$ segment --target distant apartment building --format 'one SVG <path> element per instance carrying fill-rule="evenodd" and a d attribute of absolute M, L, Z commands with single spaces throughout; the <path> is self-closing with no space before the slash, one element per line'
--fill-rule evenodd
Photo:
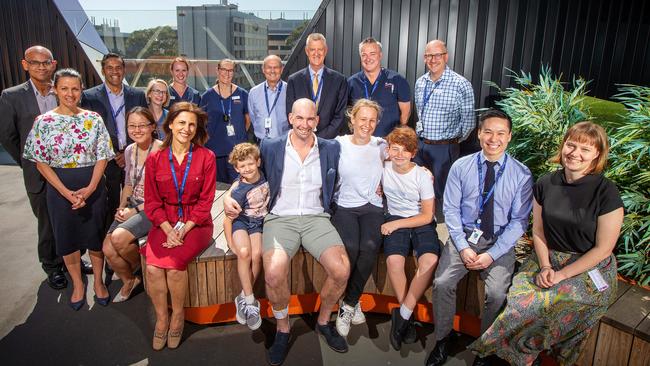
<path fill-rule="evenodd" d="M 268 21 L 251 14 L 239 11 L 237 5 L 223 1 L 218 5 L 186 6 L 177 6 L 177 20 L 179 53 L 191 59 L 206 60 L 219 60 L 225 58 L 230 58 L 236 60 L 261 60 L 268 54 L 267 25 Z M 261 69 L 261 65 L 240 63 L 233 81 L 247 90 L 264 79 Z M 192 73 L 189 82 L 200 90 L 204 90 L 215 83 L 216 77 L 216 63 L 203 63 L 196 64 L 196 72 Z"/>
<path fill-rule="evenodd" d="M 122 55 L 126 55 L 126 47 L 125 40 L 129 37 L 130 33 L 121 32 L 118 20 L 116 19 L 102 19 L 102 24 L 97 24 L 95 17 L 91 17 L 91 21 L 100 37 L 110 52 L 114 52 Z"/>
<path fill-rule="evenodd" d="M 284 60 L 286 60 L 290 54 L 292 46 L 286 44 L 286 40 L 293 31 L 308 20 L 292 19 L 276 19 L 268 21 L 268 54 L 273 54 L 277 55 Z"/>

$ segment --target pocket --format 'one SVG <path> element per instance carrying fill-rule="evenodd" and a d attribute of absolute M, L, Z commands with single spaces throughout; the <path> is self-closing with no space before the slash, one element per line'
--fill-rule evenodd
<path fill-rule="evenodd" d="M 204 180 L 204 175 L 188 175 L 186 185 L 185 191 L 189 194 L 188 198 L 193 201 L 199 197 L 202 191 Z"/>
<path fill-rule="evenodd" d="M 175 188 L 174 184 L 172 180 L 171 174 L 157 174 L 155 177 L 156 185 L 161 196 L 165 196 L 174 195 L 175 197 Z"/>

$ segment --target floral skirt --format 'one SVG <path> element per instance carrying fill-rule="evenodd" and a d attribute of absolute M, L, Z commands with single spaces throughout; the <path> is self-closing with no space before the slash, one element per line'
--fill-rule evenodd
<path fill-rule="evenodd" d="M 546 350 L 562 365 L 573 365 L 579 357 L 582 347 L 592 328 L 606 312 L 610 304 L 614 301 L 617 290 L 616 272 L 616 261 L 613 255 L 602 261 L 596 266 L 609 286 L 606 290 L 599 292 L 588 275 L 588 271 L 568 279 L 549 289 L 539 288 L 534 281 L 539 269 L 537 258 L 533 255 L 523 265 L 515 276 L 507 297 L 507 305 L 487 331 L 468 347 L 482 357 L 494 354 L 514 365 L 531 365 L 541 351 Z M 557 271 L 578 259 L 581 255 L 550 251 L 551 266 Z"/>

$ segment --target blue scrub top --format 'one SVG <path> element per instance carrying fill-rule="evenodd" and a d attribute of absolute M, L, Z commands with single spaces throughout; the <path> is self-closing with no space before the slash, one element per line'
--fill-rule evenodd
<path fill-rule="evenodd" d="M 411 98 L 410 86 L 404 77 L 392 70 L 382 68 L 380 73 L 374 84 L 379 83 L 376 87 L 373 94 L 372 89 L 374 85 L 369 85 L 369 81 L 363 71 L 358 72 L 348 78 L 349 96 L 349 104 L 353 105 L 358 99 L 367 98 L 365 83 L 367 87 L 370 99 L 376 102 L 382 107 L 383 111 L 382 116 L 378 123 L 373 135 L 380 137 L 384 137 L 391 132 L 394 127 L 399 124 L 400 118 L 400 110 L 397 102 L 410 102 Z"/>
<path fill-rule="evenodd" d="M 189 86 L 188 85 L 183 95 L 179 95 L 173 87 L 169 85 L 169 93 L 170 97 L 169 106 L 170 107 L 175 103 L 183 101 L 191 102 L 195 104 L 200 105 L 201 98 L 200 93 L 196 90 Z"/>
<path fill-rule="evenodd" d="M 209 139 L 205 146 L 214 152 L 217 157 L 224 157 L 229 155 L 235 145 L 247 141 L 247 136 L 245 124 L 244 115 L 248 113 L 248 92 L 238 86 L 229 98 L 224 99 L 212 88 L 208 89 L 201 97 L 201 102 L 200 106 L 208 115 L 207 131 L 208 129 Z M 222 108 L 222 101 L 227 111 L 229 103 L 231 103 L 231 113 L 229 122 L 224 121 L 224 111 Z M 230 123 L 234 126 L 235 132 L 235 136 L 228 136 L 226 126 Z"/>
<path fill-rule="evenodd" d="M 165 137 L 165 133 L 163 128 L 163 124 L 166 119 L 168 113 L 168 109 L 163 108 L 162 113 L 160 118 L 157 122 L 157 129 L 158 139 L 163 141 Z"/>

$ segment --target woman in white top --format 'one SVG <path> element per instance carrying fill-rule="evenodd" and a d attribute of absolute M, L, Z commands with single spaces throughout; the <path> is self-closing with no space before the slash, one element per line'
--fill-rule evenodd
<path fill-rule="evenodd" d="M 372 136 L 380 116 L 381 108 L 376 102 L 366 99 L 359 99 L 350 110 L 348 114 L 353 134 L 336 137 L 341 147 L 341 151 L 338 168 L 339 178 L 339 185 L 335 196 L 336 208 L 332 221 L 343 241 L 350 260 L 350 276 L 336 322 L 337 331 L 343 336 L 347 336 L 351 324 L 360 324 L 366 321 L 358 301 L 375 264 L 378 250 L 381 244 L 381 236 L 380 227 L 384 221 L 382 198 L 378 189 L 381 181 L 384 160 L 386 155 L 386 144 L 383 139 Z"/>

